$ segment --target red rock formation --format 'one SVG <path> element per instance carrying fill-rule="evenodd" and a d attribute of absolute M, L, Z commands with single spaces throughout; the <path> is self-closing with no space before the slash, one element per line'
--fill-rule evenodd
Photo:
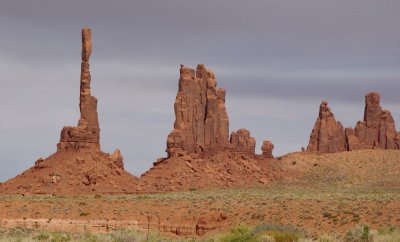
<path fill-rule="evenodd" d="M 346 150 L 350 151 L 359 149 L 360 148 L 360 144 L 358 138 L 356 137 L 354 129 L 350 128 L 346 128 L 345 130 L 346 140 Z"/>
<path fill-rule="evenodd" d="M 167 139 L 167 149 L 168 157 L 183 153 L 209 154 L 219 150 L 232 149 L 237 152 L 249 152 L 254 155 L 255 140 L 251 137 L 249 131 L 243 130 L 232 133 L 231 142 L 229 142 L 229 121 L 225 105 L 225 90 L 221 88 L 217 88 L 217 82 L 214 74 L 211 70 L 207 70 L 204 65 L 200 64 L 196 70 L 191 69 L 182 65 L 180 69 L 179 90 L 177 94 L 174 107 L 176 119 L 174 125 L 174 129 L 169 135 Z"/>
<path fill-rule="evenodd" d="M 81 117 L 77 127 L 64 127 L 61 133 L 61 138 L 57 148 L 57 152 L 45 159 L 40 158 L 36 161 L 34 166 L 25 171 L 21 174 L 5 182 L 0 188 L 0 193 L 46 194 L 79 194 L 102 193 L 131 193 L 136 191 L 137 178 L 125 171 L 122 156 L 118 149 L 111 155 L 105 153 L 100 150 L 99 133 L 100 132 L 97 114 L 97 99 L 90 94 L 90 84 L 89 59 L 91 50 L 90 29 L 82 29 L 82 57 L 80 85 L 80 107 Z"/>
<path fill-rule="evenodd" d="M 232 150 L 238 153 L 255 154 L 255 150 L 256 142 L 254 138 L 250 136 L 250 132 L 248 130 L 244 129 L 240 129 L 236 132 L 232 132 L 230 139 L 230 146 Z"/>
<path fill-rule="evenodd" d="M 216 87 L 215 77 L 211 70 L 207 70 L 203 65 L 198 65 L 196 71 L 182 65 L 180 70 L 179 89 L 174 106 L 176 119 L 174 125 L 174 129 L 169 135 L 167 141 L 167 149 L 168 157 L 159 159 L 153 163 L 154 166 L 140 177 L 138 191 L 152 192 L 186 190 L 202 188 L 214 188 L 219 187 L 242 186 L 252 184 L 267 184 L 283 174 L 279 165 L 275 165 L 273 159 L 265 159 L 272 157 L 272 147 L 269 148 L 271 154 L 267 156 L 255 155 L 255 140 L 247 129 L 240 129 L 229 136 L 229 121 L 225 106 L 225 90 Z"/>
<path fill-rule="evenodd" d="M 57 146 L 57 151 L 64 151 L 86 149 L 91 149 L 100 150 L 100 131 L 97 110 L 97 99 L 91 95 L 91 89 L 90 87 L 91 79 L 89 67 L 89 60 L 92 48 L 91 39 L 91 30 L 85 27 L 82 31 L 82 59 L 81 66 L 80 89 L 80 111 L 81 115 L 77 127 L 73 127 L 65 126 L 61 132 L 60 142 Z"/>
<path fill-rule="evenodd" d="M 380 104 L 380 95 L 375 92 L 370 92 L 365 97 L 365 104 L 364 121 L 358 121 L 355 130 L 355 136 L 360 144 L 360 148 L 370 148 L 393 149 L 399 149 L 400 145 L 399 142 L 400 138 L 395 128 L 394 120 L 389 110 L 383 110 Z"/>
<path fill-rule="evenodd" d="M 323 101 L 320 106 L 319 116 L 311 133 L 309 143 L 307 147 L 307 151 L 315 152 L 316 151 L 320 152 L 329 153 L 337 152 L 346 150 L 345 139 L 345 133 L 343 127 L 341 123 L 336 121 L 333 114 L 328 106 L 327 101 Z"/>
<path fill-rule="evenodd" d="M 263 155 L 266 158 L 274 158 L 273 156 L 273 152 L 274 146 L 272 142 L 267 140 L 263 141 L 263 144 L 261 148 Z"/>

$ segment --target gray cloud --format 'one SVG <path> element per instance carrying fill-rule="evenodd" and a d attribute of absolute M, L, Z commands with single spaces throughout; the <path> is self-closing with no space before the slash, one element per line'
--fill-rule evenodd
<path fill-rule="evenodd" d="M 398 124 L 400 120 L 400 99 L 398 93 L 400 89 L 400 31 L 398 27 L 400 2 L 396 0 L 342 0 L 332 1 L 310 0 L 257 0 L 245 2 L 237 0 L 189 1 L 180 0 L 158 1 L 111 1 L 5 0 L 0 5 L 0 29 L 2 33 L 0 44 L 0 109 L 3 115 L 0 124 L 1 165 L 0 180 L 10 178 L 32 165 L 36 158 L 54 153 L 62 125 L 75 125 L 79 116 L 78 101 L 80 57 L 80 28 L 86 25 L 92 28 L 94 45 L 92 59 L 93 94 L 98 97 L 103 150 L 110 152 L 119 146 L 125 157 L 127 169 L 137 175 L 148 169 L 157 157 L 164 156 L 165 140 L 173 125 L 173 104 L 177 88 L 179 63 L 191 66 L 201 63 L 214 70 L 220 86 L 227 89 L 227 106 L 230 117 L 231 129 L 248 128 L 256 138 L 259 146 L 263 139 L 271 139 L 275 144 L 277 155 L 289 152 L 306 145 L 322 99 L 327 99 L 337 118 L 347 126 L 352 126 L 362 118 L 364 95 L 373 89 L 382 93 L 382 105 L 391 110 Z"/>

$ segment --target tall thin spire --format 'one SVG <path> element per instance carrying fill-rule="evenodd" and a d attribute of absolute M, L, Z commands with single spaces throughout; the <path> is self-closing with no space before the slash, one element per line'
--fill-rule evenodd
<path fill-rule="evenodd" d="M 82 47 L 81 64 L 80 87 L 80 118 L 77 127 L 64 127 L 61 133 L 60 143 L 57 146 L 59 151 L 89 149 L 100 149 L 100 131 L 97 110 L 97 99 L 91 95 L 91 89 L 90 85 L 91 83 L 90 66 L 89 61 L 92 49 L 91 36 L 91 30 L 88 28 L 82 28 Z"/>

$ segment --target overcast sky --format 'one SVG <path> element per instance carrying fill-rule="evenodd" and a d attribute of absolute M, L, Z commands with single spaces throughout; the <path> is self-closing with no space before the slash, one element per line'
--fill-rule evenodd
<path fill-rule="evenodd" d="M 270 139 L 275 145 L 274 156 L 298 150 L 307 145 L 309 136 L 317 116 L 320 102 L 326 98 L 337 119 L 347 127 L 352 126 L 363 117 L 365 93 L 373 90 L 381 93 L 382 106 L 391 110 L 396 122 L 400 124 L 400 0 L 258 0 L 247 1 L 231 0 L 162 0 L 130 1 L 82 0 L 1 0 L 0 5 L 0 148 L 0 182 L 12 177 L 33 165 L 37 158 L 46 157 L 55 152 L 61 129 L 66 125 L 76 125 L 79 117 L 79 85 L 81 40 L 80 31 L 83 26 L 91 27 L 93 48 L 91 60 L 92 92 L 98 99 L 102 150 L 112 153 L 115 148 L 120 148 L 125 159 L 125 168 L 136 176 L 149 169 L 157 158 L 166 156 L 165 149 L 166 137 L 172 129 L 174 118 L 173 105 L 178 86 L 179 64 L 195 67 L 200 62 L 215 72 L 219 86 L 227 90 L 227 109 L 230 120 L 230 131 L 245 127 L 257 139 L 257 153 L 264 139 Z"/>

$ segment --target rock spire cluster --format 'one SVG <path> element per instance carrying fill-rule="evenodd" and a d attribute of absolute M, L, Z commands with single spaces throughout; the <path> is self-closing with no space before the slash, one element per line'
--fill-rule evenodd
<path fill-rule="evenodd" d="M 97 110 L 97 99 L 91 95 L 91 77 L 89 67 L 90 66 L 89 61 L 92 49 L 91 36 L 91 30 L 87 28 L 82 28 L 82 54 L 80 84 L 80 118 L 77 127 L 72 127 L 66 126 L 62 129 L 61 134 L 60 141 L 57 146 L 57 151 L 65 151 L 87 149 L 100 150 L 100 131 Z"/>
<path fill-rule="evenodd" d="M 181 64 L 180 72 L 179 87 L 174 106 L 175 114 L 174 130 L 168 135 L 167 142 L 167 149 L 168 157 L 183 153 L 191 153 L 200 154 L 204 156 L 223 150 L 229 150 L 233 152 L 255 155 L 255 139 L 250 136 L 249 130 L 241 129 L 232 133 L 229 138 L 229 120 L 225 105 L 226 90 L 217 87 L 217 82 L 214 73 L 203 65 L 199 64 L 195 70 Z"/>
<path fill-rule="evenodd" d="M 358 121 L 354 129 L 350 128 L 343 129 L 341 123 L 336 121 L 325 100 L 323 101 L 320 107 L 319 116 L 313 130 L 312 131 L 307 149 L 309 151 L 316 151 L 326 153 L 338 152 L 347 150 L 370 149 L 380 148 L 381 149 L 400 149 L 400 135 L 396 130 L 394 120 L 390 111 L 382 109 L 380 102 L 380 95 L 374 91 L 365 95 L 365 104 L 364 117 L 363 121 Z"/>

